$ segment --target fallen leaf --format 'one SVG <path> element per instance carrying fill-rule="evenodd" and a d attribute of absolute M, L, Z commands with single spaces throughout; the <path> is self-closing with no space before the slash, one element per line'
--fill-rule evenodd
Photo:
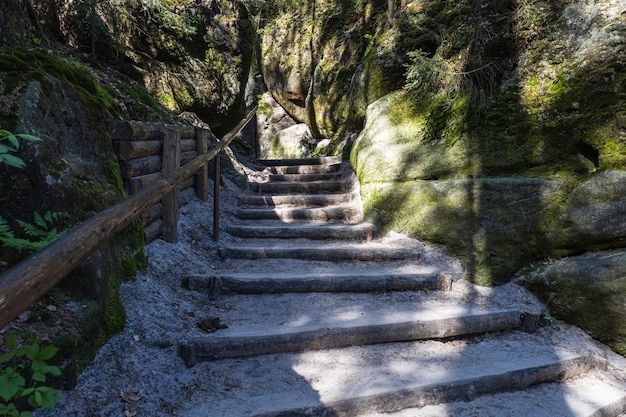
<path fill-rule="evenodd" d="M 126 394 L 122 391 L 120 391 L 120 396 L 122 400 L 123 401 L 129 403 L 134 403 L 143 400 L 143 397 L 140 396 L 135 393 L 129 392 L 129 394 Z"/>
<path fill-rule="evenodd" d="M 219 317 L 213 317 L 211 318 L 207 318 L 199 321 L 197 325 L 201 329 L 209 333 L 214 332 L 219 329 L 225 329 L 229 327 L 221 323 Z"/>

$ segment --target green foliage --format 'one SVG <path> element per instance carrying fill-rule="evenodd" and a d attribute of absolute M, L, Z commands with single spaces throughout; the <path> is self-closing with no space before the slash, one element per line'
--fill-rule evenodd
<path fill-rule="evenodd" d="M 142 11 L 147 14 L 149 19 L 156 22 L 160 27 L 173 33 L 180 39 L 186 39 L 190 40 L 192 36 L 196 34 L 196 29 L 190 17 L 181 14 L 175 0 L 145 0 L 141 2 Z M 185 8 L 181 6 L 180 10 L 183 11 Z"/>
<path fill-rule="evenodd" d="M 419 49 L 407 53 L 411 63 L 406 65 L 407 70 L 405 75 L 406 79 L 405 87 L 409 93 L 419 99 L 428 93 L 432 91 L 439 75 L 439 71 L 435 60 L 429 57 L 427 52 Z"/>
<path fill-rule="evenodd" d="M 246 6 L 251 14 L 257 16 L 264 18 L 270 18 L 274 17 L 284 10 L 291 2 L 291 0 L 243 0 L 243 2 Z"/>
<path fill-rule="evenodd" d="M 107 23 L 112 25 L 114 31 L 119 31 L 121 22 L 128 20 L 129 14 L 123 6 L 126 0 L 111 1 L 87 0 L 76 0 L 70 4 L 75 13 L 78 24 L 82 31 L 83 36 L 88 36 L 92 54 L 96 54 L 96 45 L 100 40 L 108 47 L 109 51 L 119 52 L 119 46 L 113 40 L 110 35 Z M 107 19 L 106 16 L 115 16 L 115 19 Z"/>
<path fill-rule="evenodd" d="M 33 239 L 33 240 L 16 237 L 13 231 L 8 224 L 7 221 L 0 216 L 0 243 L 4 246 L 12 248 L 21 252 L 25 251 L 33 253 L 41 249 L 65 234 L 67 230 L 58 228 L 53 226 L 61 221 L 70 217 L 68 213 L 64 212 L 47 212 L 42 216 L 37 212 L 34 213 L 34 223 L 30 223 L 19 220 L 17 220 L 25 235 Z"/>
<path fill-rule="evenodd" d="M 26 251 L 32 253 L 37 251 L 46 246 L 64 234 L 67 230 L 60 230 L 56 227 L 51 227 L 64 219 L 69 218 L 69 214 L 65 212 L 52 212 L 48 211 L 43 216 L 36 212 L 34 214 L 34 222 L 33 224 L 18 220 L 16 221 L 21 227 L 25 235 L 36 240 L 30 240 L 17 237 L 4 218 L 0 215 L 0 243 L 4 246 L 12 248 L 21 252 Z M 27 134 L 14 134 L 5 130 L 0 130 L 0 142 L 5 141 L 9 142 L 7 146 L 0 143 L 0 164 L 4 164 L 18 168 L 24 168 L 25 165 L 22 159 L 11 154 L 19 149 L 19 139 L 31 141 L 40 141 L 43 139 Z"/>
<path fill-rule="evenodd" d="M 18 168 L 24 168 L 25 166 L 24 161 L 20 158 L 12 154 L 19 150 L 20 143 L 18 139 L 35 142 L 43 140 L 41 138 L 26 134 L 14 134 L 6 130 L 0 129 L 0 165 L 4 164 Z"/>
<path fill-rule="evenodd" d="M 54 388 L 44 385 L 48 376 L 60 376 L 61 372 L 57 366 L 48 365 L 47 361 L 56 355 L 58 348 L 52 346 L 42 347 L 36 342 L 30 345 L 18 347 L 15 335 L 8 335 L 5 344 L 8 351 L 0 356 L 0 416 L 19 417 L 31 417 L 31 409 L 44 408 L 51 409 L 60 397 Z"/>
<path fill-rule="evenodd" d="M 542 317 L 544 321 L 550 324 L 555 330 L 559 331 L 561 329 L 558 325 L 555 320 L 547 309 L 549 304 L 553 300 L 556 295 L 555 293 L 550 293 L 549 297 L 546 303 L 546 311 L 544 312 Z"/>

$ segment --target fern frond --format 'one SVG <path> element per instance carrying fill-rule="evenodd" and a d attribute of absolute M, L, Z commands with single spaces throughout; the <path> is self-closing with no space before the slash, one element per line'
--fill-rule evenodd
<path fill-rule="evenodd" d="M 47 233 L 47 229 L 43 228 L 36 224 L 32 224 L 21 220 L 16 220 L 16 221 L 22 229 L 24 233 L 28 236 L 35 238 L 39 238 L 45 236 Z"/>
<path fill-rule="evenodd" d="M 48 221 L 36 211 L 34 213 L 34 224 L 45 230 L 48 229 Z"/>
<path fill-rule="evenodd" d="M 9 226 L 6 220 L 1 216 L 0 217 L 0 243 L 2 243 L 6 240 L 15 238 L 13 232 Z"/>
<path fill-rule="evenodd" d="M 65 212 L 52 212 L 48 211 L 43 216 L 36 212 L 34 214 L 34 222 L 33 224 L 19 220 L 16 221 L 26 235 L 34 240 L 16 238 L 6 221 L 0 217 L 0 242 L 5 246 L 10 247 L 19 251 L 27 251 L 32 253 L 41 249 L 65 234 L 67 230 L 65 229 L 59 231 L 57 227 L 53 227 L 53 223 L 65 218 L 70 218 L 69 214 Z"/>

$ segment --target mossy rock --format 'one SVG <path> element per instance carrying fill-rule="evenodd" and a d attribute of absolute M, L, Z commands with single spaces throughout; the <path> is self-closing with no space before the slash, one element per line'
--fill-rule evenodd
<path fill-rule="evenodd" d="M 314 134 L 318 130 L 322 137 L 337 139 L 361 129 L 366 106 L 387 92 L 402 87 L 404 52 L 395 53 L 396 59 L 392 59 L 384 51 L 382 55 L 376 53 L 380 49 L 374 40 L 374 35 L 384 29 L 386 4 L 361 0 L 350 2 L 334 0 L 323 0 L 315 4 L 315 17 L 310 2 L 292 2 L 275 18 L 267 23 L 263 30 L 262 41 L 263 59 L 261 68 L 267 85 L 276 99 L 296 121 L 308 124 Z"/>
<path fill-rule="evenodd" d="M 128 115 L 141 107 L 144 117 L 169 120 L 169 114 L 152 102 L 138 102 L 141 97 L 125 96 L 141 88 L 131 84 L 127 78 L 111 71 L 105 76 L 76 58 L 33 50 L 13 48 L 2 48 L 0 55 L 0 82 L 11 99 L 6 104 L 9 111 L 0 117 L 1 126 L 15 132 L 31 133 L 42 138 L 43 142 L 29 143 L 20 147 L 20 155 L 28 166 L 21 170 L 2 167 L 0 190 L 6 198 L 0 201 L 0 214 L 12 224 L 17 220 L 28 220 L 34 211 L 66 212 L 72 217 L 62 228 L 69 228 L 118 202 L 126 196 L 120 176 L 119 166 L 105 123 L 106 119 Z M 71 381 L 93 357 L 98 348 L 125 325 L 125 312 L 118 295 L 119 286 L 125 280 L 132 279 L 136 271 L 143 266 L 143 231 L 140 223 L 135 222 L 114 239 L 101 247 L 63 280 L 55 290 L 62 292 L 74 303 L 90 306 L 88 312 L 79 310 L 71 328 L 50 320 L 40 323 L 50 327 L 50 342 L 64 348 L 59 354 L 67 378 Z M 25 257 L 25 253 L 9 254 L 3 246 L 1 259 L 10 266 Z M 37 328 L 37 323 L 28 323 L 28 327 Z M 80 344 L 80 349 L 71 347 Z"/>
<path fill-rule="evenodd" d="M 314 142 L 310 130 L 306 124 L 298 124 L 284 129 L 278 133 L 270 145 L 266 158 L 271 159 L 300 158 L 306 157 L 311 155 L 314 148 Z"/>
<path fill-rule="evenodd" d="M 597 250 L 624 246 L 626 208 L 624 171 L 603 171 L 598 168 L 608 164 L 607 146 L 593 147 L 541 123 L 531 123 L 513 96 L 507 94 L 480 111 L 489 116 L 486 120 L 470 121 L 467 98 L 460 96 L 446 106 L 434 96 L 433 102 L 415 103 L 409 94 L 396 92 L 379 99 L 368 107 L 366 124 L 352 149 L 350 159 L 360 181 L 367 212 L 376 217 L 382 226 L 446 245 L 463 258 L 476 281 L 485 284 L 506 282 L 515 271 L 526 263 L 547 256 L 562 256 L 585 250 Z M 617 130 L 618 119 L 613 116 L 608 119 L 596 118 L 593 127 L 603 126 L 611 131 Z M 604 140 L 619 146 L 619 134 Z M 496 103 L 511 105 L 494 113 Z M 573 130 L 574 119 L 568 118 L 568 131 Z M 505 135 L 497 126 L 507 126 Z"/>
<path fill-rule="evenodd" d="M 605 247 L 617 247 L 626 245 L 626 221 L 626 171 L 608 171 L 596 174 L 576 187 L 563 205 L 559 213 L 549 227 L 549 233 L 547 238 L 551 247 L 557 250 L 569 249 L 571 251 L 590 250 Z"/>
<path fill-rule="evenodd" d="M 515 278 L 515 282 L 528 288 L 542 297 L 544 301 L 551 300 L 547 306 L 550 313 L 586 330 L 591 336 L 607 344 L 620 354 L 626 356 L 626 284 L 626 251 L 612 251 L 610 252 L 594 252 L 575 257 L 561 259 L 527 268 Z"/>
<path fill-rule="evenodd" d="M 546 225 L 554 206 L 568 190 L 567 186 L 559 181 L 536 178 L 493 178 L 429 181 L 412 181 L 400 183 L 364 183 L 361 187 L 366 212 L 385 230 L 392 230 L 445 245 L 463 260 L 472 279 L 483 285 L 494 285 L 507 282 L 518 269 L 535 259 L 545 250 L 544 236 Z"/>
<path fill-rule="evenodd" d="M 362 182 L 377 182 L 408 181 L 418 179 L 459 177 L 479 169 L 473 165 L 481 163 L 478 159 L 472 159 L 470 151 L 462 141 L 452 146 L 444 140 L 435 140 L 429 132 L 430 119 L 428 113 L 418 113 L 411 104 L 411 98 L 401 92 L 385 96 L 368 106 L 366 125 L 353 146 L 351 162 Z"/>

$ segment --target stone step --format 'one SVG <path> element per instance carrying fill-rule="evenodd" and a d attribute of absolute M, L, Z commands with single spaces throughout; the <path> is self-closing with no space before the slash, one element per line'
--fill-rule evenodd
<path fill-rule="evenodd" d="M 345 178 L 347 179 L 324 181 L 302 182 L 277 182 L 255 183 L 249 183 L 249 189 L 253 192 L 257 192 L 261 194 L 313 194 L 336 193 L 344 193 L 349 191 L 353 186 L 353 182 L 352 178 Z"/>
<path fill-rule="evenodd" d="M 472 336 L 377 344 L 250 356 L 243 360 L 239 357 L 203 361 L 207 357 L 197 356 L 199 372 L 223 377 L 220 385 L 229 387 L 211 396 L 211 413 L 217 415 L 288 416 L 428 417 L 517 416 L 547 417 L 620 416 L 626 408 L 626 382 L 618 375 L 607 372 L 609 360 L 614 367 L 619 364 L 580 330 L 564 325 L 559 332 L 546 325 L 533 333 L 516 330 L 481 333 Z M 278 335 L 287 333 L 291 327 L 301 327 L 304 332 L 309 320 L 316 320 L 306 314 L 321 315 L 307 304 L 300 309 L 304 315 L 294 318 L 293 322 L 277 324 L 286 328 Z M 458 311 L 479 316 L 486 294 L 479 290 L 474 304 L 457 300 Z M 223 331 L 231 336 L 234 325 L 208 336 L 182 341 L 182 352 L 188 351 L 194 340 L 215 338 Z M 353 317 L 340 304 L 337 312 L 331 316 L 349 323 L 358 317 L 358 309 Z M 392 311 L 407 312 L 406 305 L 388 304 Z M 266 313 L 249 315 L 252 320 L 267 320 Z M 438 308 L 435 304 L 432 309 L 426 306 L 421 310 L 435 316 Z M 269 305 L 279 307 L 282 296 L 268 300 Z M 447 311 L 454 300 L 439 313 L 447 319 L 451 317 Z M 225 300 L 223 312 L 227 315 L 234 312 Z M 375 315 L 387 320 L 387 316 L 376 310 Z M 256 329 L 250 329 L 244 336 L 256 334 Z M 247 324 L 242 311 L 242 326 Z M 416 318 L 416 323 L 430 320 Z M 362 306 L 364 300 L 353 307 Z"/>
<path fill-rule="evenodd" d="M 338 180 L 342 177 L 342 173 L 338 172 L 334 173 L 317 173 L 295 174 L 272 174 L 268 177 L 270 182 L 303 182 L 326 181 L 331 181 Z"/>
<path fill-rule="evenodd" d="M 193 366 L 198 360 L 210 360 L 278 353 L 328 349 L 360 345 L 365 345 L 455 337 L 480 333 L 517 329 L 522 327 L 524 318 L 530 316 L 516 310 L 486 311 L 475 310 L 446 317 L 407 321 L 383 319 L 356 320 L 326 327 L 307 330 L 248 332 L 236 335 L 236 329 L 229 329 L 230 336 L 212 335 L 191 339 L 181 344 L 181 353 L 188 366 Z"/>
<path fill-rule="evenodd" d="M 523 417 L 623 417 L 626 412 L 626 397 L 623 387 L 613 378 L 608 378 L 598 370 L 572 376 L 568 379 L 532 385 L 525 388 L 481 395 L 467 396 L 464 400 L 430 405 L 420 408 L 412 407 L 399 411 L 386 413 L 370 412 L 360 413 L 358 417 L 473 417 L 478 415 L 484 417 L 516 416 Z"/>
<path fill-rule="evenodd" d="M 266 168 L 265 171 L 274 174 L 315 174 L 334 173 L 339 171 L 343 165 L 340 162 L 335 164 L 323 165 L 303 165 L 281 166 L 271 166 Z"/>
<path fill-rule="evenodd" d="M 259 160 L 260 163 L 267 166 L 288 166 L 311 165 L 329 165 L 340 164 L 342 161 L 341 157 L 319 157 L 317 158 L 306 158 L 284 159 L 273 159 Z"/>
<path fill-rule="evenodd" d="M 281 220 L 286 221 L 297 220 L 334 221 L 341 221 L 352 224 L 361 222 L 363 218 L 361 210 L 354 206 L 335 206 L 331 207 L 307 208 L 296 207 L 292 208 L 245 208 L 233 210 L 233 215 L 242 220 Z"/>
<path fill-rule="evenodd" d="M 524 390 L 534 386 L 582 377 L 591 370 L 604 366 L 601 360 L 573 355 L 563 358 L 529 358 L 526 367 L 515 363 L 501 364 L 497 372 L 488 372 L 493 366 L 488 357 L 483 358 L 484 370 L 469 369 L 458 369 L 442 381 L 430 378 L 408 382 L 401 387 L 388 388 L 383 381 L 368 381 L 367 385 L 374 387 L 363 387 L 364 383 L 357 383 L 355 387 L 333 393 L 321 393 L 321 400 L 275 402 L 273 406 L 260 409 L 250 415 L 258 417 L 301 416 L 314 417 L 371 416 L 381 416 L 381 413 L 445 403 L 465 402 L 490 393 L 495 400 L 492 404 L 493 415 L 474 411 L 463 414 L 418 414 L 431 416 L 452 416 L 456 417 L 471 416 L 527 416 L 540 417 L 569 416 L 578 415 L 572 410 L 558 408 L 564 404 L 564 399 L 547 407 L 528 404 L 523 400 L 513 408 L 508 404 L 511 414 L 502 413 L 497 394 L 515 390 Z M 605 389 L 610 390 L 610 398 L 616 400 L 611 403 L 596 406 L 590 414 L 579 414 L 587 416 L 605 416 L 605 410 L 613 410 L 620 406 L 619 392 L 615 385 L 605 384 Z M 576 394 L 585 398 L 587 402 L 593 404 L 595 400 L 584 394 L 584 390 L 581 386 Z M 554 384 L 553 389 L 555 393 L 550 398 L 559 398 L 558 394 L 561 384 Z M 541 405 L 547 399 L 536 396 Z M 542 409 L 550 409 L 549 413 L 539 414 Z M 406 416 L 419 416 L 416 414 L 402 414 Z M 440 408 L 443 412 L 448 406 Z"/>
<path fill-rule="evenodd" d="M 343 240 L 371 240 L 375 233 L 376 227 L 370 223 L 361 223 L 352 225 L 340 224 L 332 224 L 318 223 L 314 224 L 301 222 L 288 223 L 280 222 L 274 222 L 273 224 L 267 225 L 233 225 L 227 226 L 228 233 L 234 236 L 246 238 L 275 238 L 286 239 L 303 238 L 315 240 L 326 240 L 330 239 Z"/>
<path fill-rule="evenodd" d="M 310 207 L 336 205 L 347 203 L 352 201 L 355 197 L 353 193 L 342 193 L 340 194 L 297 194 L 275 195 L 255 195 L 245 194 L 239 197 L 239 203 L 244 205 L 274 207 L 278 207 L 297 206 L 301 207 L 306 206 Z"/>
<path fill-rule="evenodd" d="M 422 252 L 411 247 L 378 245 L 366 243 L 347 243 L 325 242 L 314 245 L 289 242 L 282 244 L 269 243 L 263 246 L 251 245 L 226 246 L 218 249 L 218 253 L 221 258 L 246 259 L 255 259 L 278 258 L 301 259 L 329 261 L 381 261 L 418 260 Z"/>
<path fill-rule="evenodd" d="M 331 292 L 335 293 L 344 292 L 401 291 L 450 291 L 452 286 L 452 279 L 450 275 L 436 271 L 414 272 L 383 271 L 377 272 L 362 272 L 330 274 L 326 273 L 306 273 L 295 276 L 291 274 L 282 274 L 278 272 L 219 275 L 195 275 L 187 277 L 183 280 L 183 287 L 200 292 L 208 292 L 211 299 L 216 299 L 220 293 L 259 294 L 284 293 Z"/>

